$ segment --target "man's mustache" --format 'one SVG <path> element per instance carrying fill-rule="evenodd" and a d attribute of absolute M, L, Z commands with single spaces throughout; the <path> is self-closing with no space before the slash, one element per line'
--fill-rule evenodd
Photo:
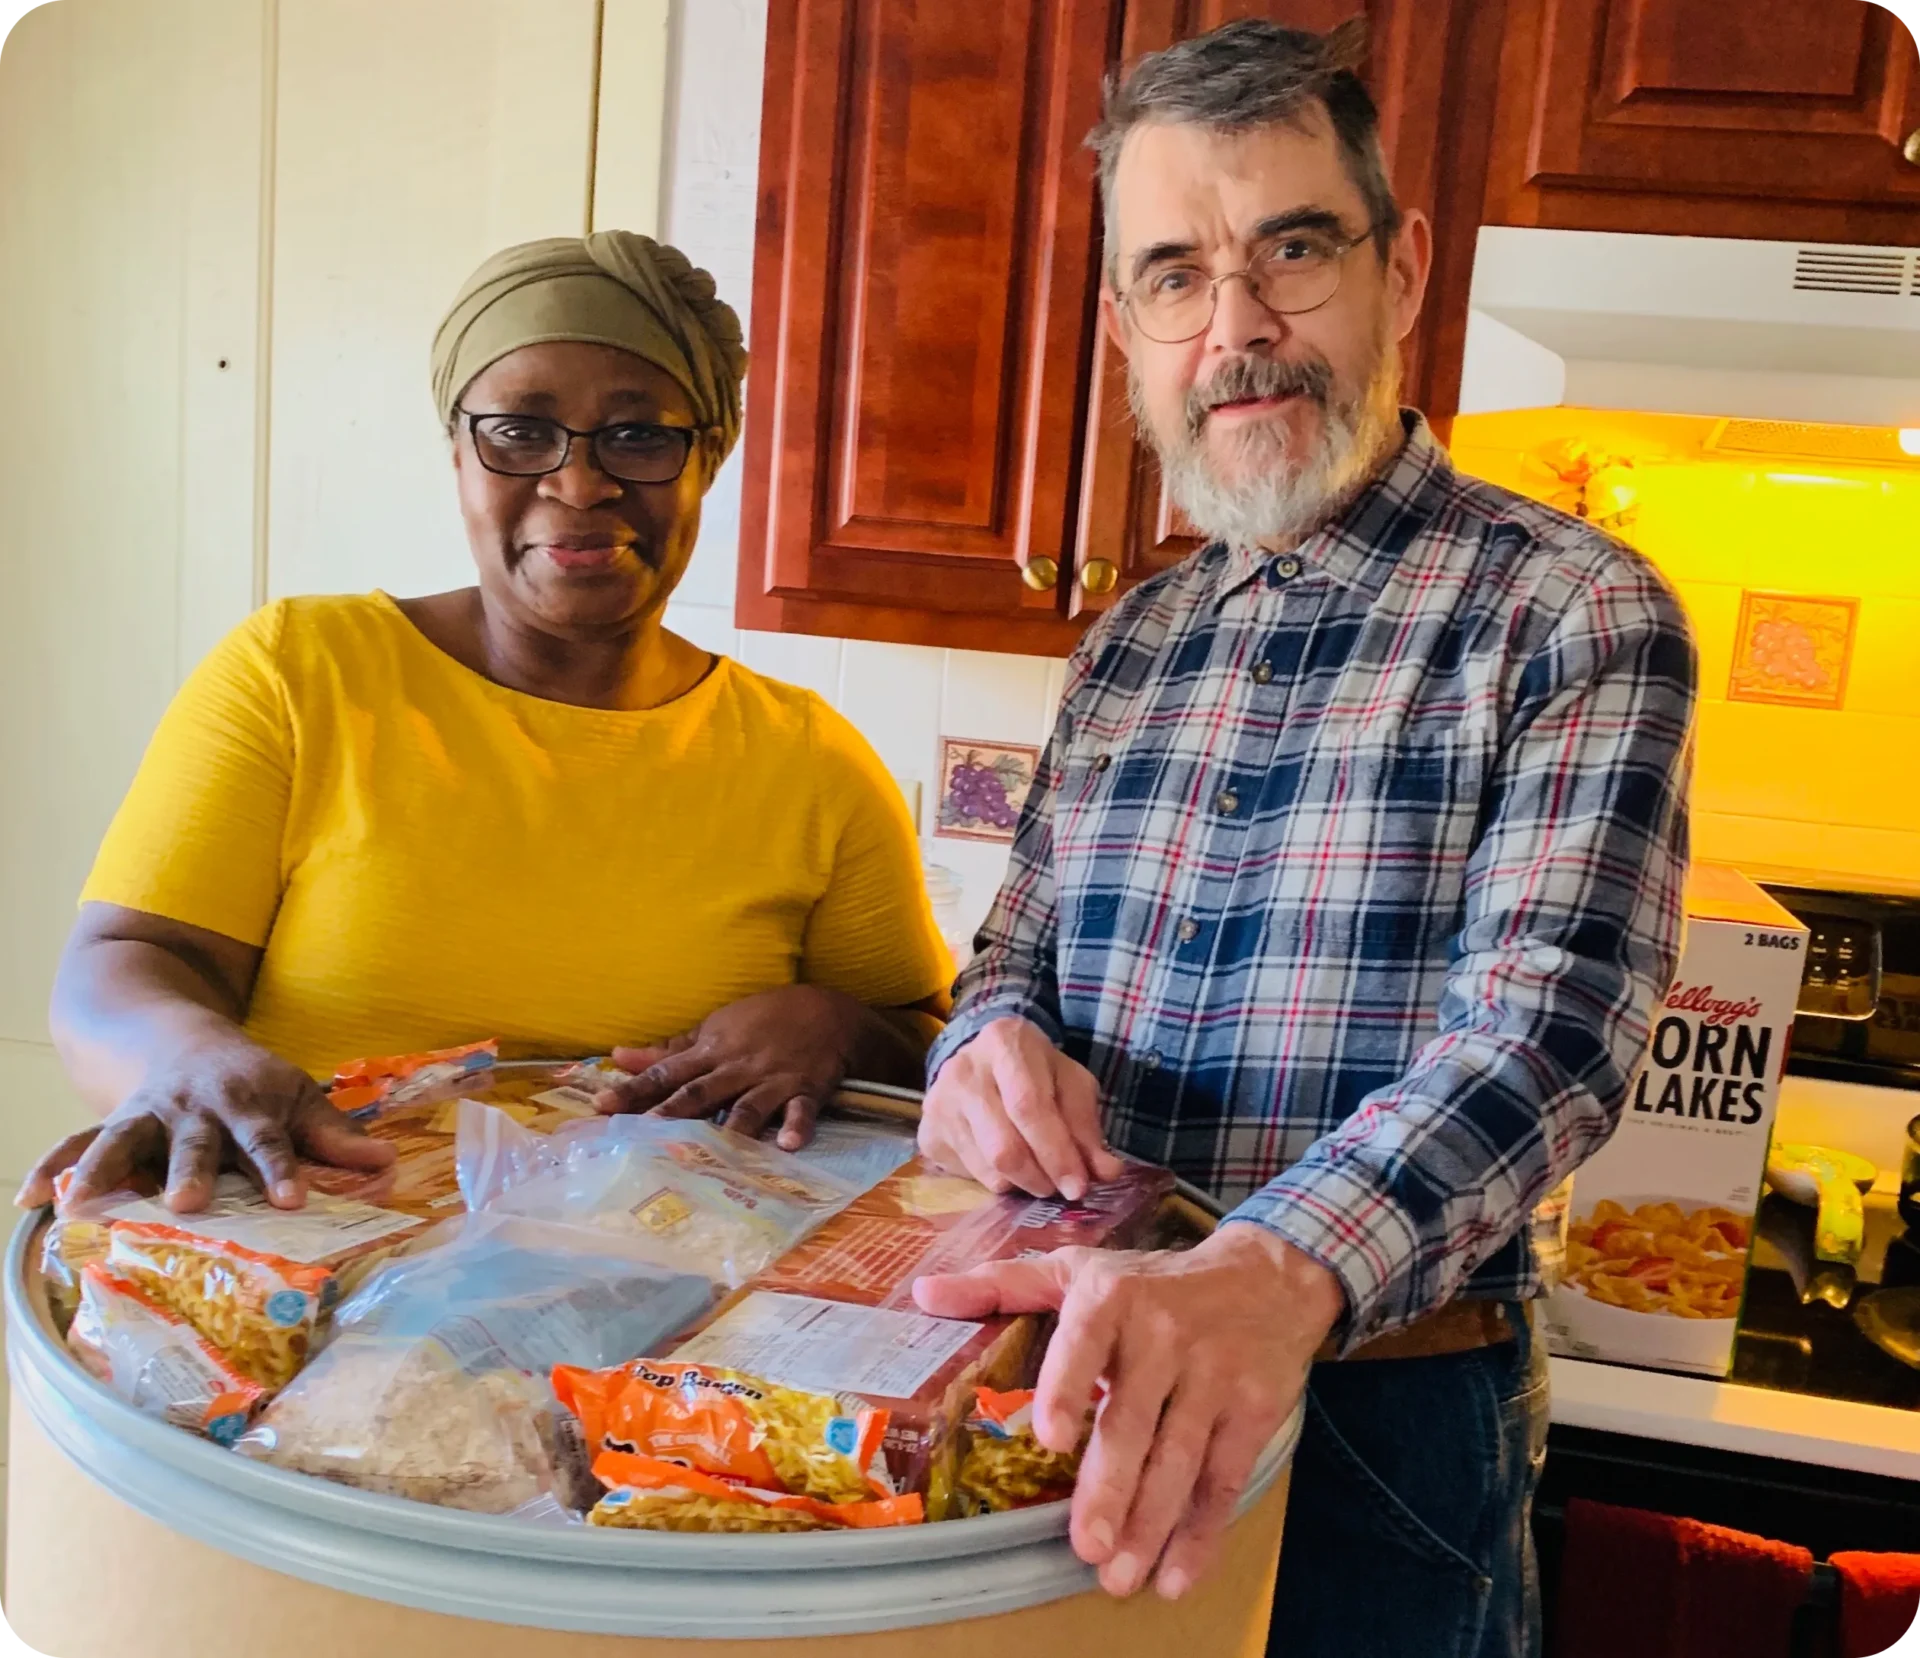
<path fill-rule="evenodd" d="M 1211 410 L 1225 403 L 1277 397 L 1306 396 L 1326 408 L 1333 389 L 1333 372 L 1326 360 L 1315 358 L 1304 362 L 1248 356 L 1233 358 L 1205 382 L 1193 388 L 1185 399 L 1185 416 L 1189 437 L 1198 437 Z"/>

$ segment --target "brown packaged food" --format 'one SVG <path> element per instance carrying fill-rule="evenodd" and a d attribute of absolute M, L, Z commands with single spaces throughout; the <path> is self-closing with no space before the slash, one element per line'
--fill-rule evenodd
<path fill-rule="evenodd" d="M 915 1157 L 753 1280 L 753 1287 L 880 1307 L 911 1308 L 914 1278 L 964 1269 L 984 1262 L 1045 1253 L 1062 1247 L 1131 1248 L 1149 1241 L 1160 1204 L 1175 1185 L 1172 1172 L 1148 1165 L 1130 1165 L 1121 1179 L 1096 1185 L 1079 1201 L 1014 1194 L 998 1197 L 969 1179 L 942 1174 Z"/>
<path fill-rule="evenodd" d="M 918 1312 L 911 1294 L 916 1277 L 1073 1246 L 1123 1248 L 1147 1241 L 1162 1199 L 1174 1188 L 1170 1171 L 1133 1164 L 1119 1180 L 1095 1186 L 1080 1202 L 994 1194 L 970 1180 L 943 1174 L 915 1157 L 759 1275 L 671 1356 L 752 1371 L 782 1384 L 841 1393 L 890 1411 L 886 1456 L 898 1490 L 925 1493 L 930 1520 L 953 1517 L 959 1428 L 974 1406 L 978 1388 L 1005 1391 L 1032 1385 L 1043 1344 L 1044 1322 L 1035 1317 L 994 1317 L 975 1322 L 934 1320 Z"/>

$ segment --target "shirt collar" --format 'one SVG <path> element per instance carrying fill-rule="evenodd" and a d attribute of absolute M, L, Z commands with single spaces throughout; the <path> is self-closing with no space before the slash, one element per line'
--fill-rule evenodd
<path fill-rule="evenodd" d="M 1436 516 L 1453 474 L 1450 462 L 1419 411 L 1402 409 L 1401 419 L 1405 440 L 1393 459 L 1338 516 L 1309 535 L 1293 552 L 1301 563 L 1372 600 L 1379 594 L 1406 547 Z M 1256 579 L 1279 555 L 1261 549 L 1227 548 L 1212 594 L 1215 606 Z"/>

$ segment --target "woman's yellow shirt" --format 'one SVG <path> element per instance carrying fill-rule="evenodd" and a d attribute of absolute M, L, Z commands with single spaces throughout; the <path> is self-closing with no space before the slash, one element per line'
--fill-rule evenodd
<path fill-rule="evenodd" d="M 321 1077 L 344 1059 L 499 1037 L 504 1054 L 576 1055 L 677 1033 L 733 999 L 798 981 L 832 987 L 875 1005 L 911 1005 L 943 988 L 951 968 L 926 899 L 913 831 L 901 794 L 858 732 L 814 694 L 764 679 L 724 657 L 695 690 L 657 710 L 603 711 L 545 701 L 495 685 L 431 645 L 386 595 L 277 601 L 236 629 L 194 672 L 169 708 L 104 842 L 82 897 L 168 917 L 265 948 L 245 1027 L 262 1044 Z"/>

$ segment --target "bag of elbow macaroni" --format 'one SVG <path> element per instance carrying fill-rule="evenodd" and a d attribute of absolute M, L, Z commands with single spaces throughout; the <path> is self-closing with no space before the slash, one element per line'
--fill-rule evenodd
<path fill-rule="evenodd" d="M 69 1347 L 86 1370 L 138 1409 L 227 1445 L 240 1435 L 269 1391 L 242 1371 L 187 1322 L 132 1283 L 93 1260 L 81 1272 L 78 1306 L 67 1336 Z"/>

